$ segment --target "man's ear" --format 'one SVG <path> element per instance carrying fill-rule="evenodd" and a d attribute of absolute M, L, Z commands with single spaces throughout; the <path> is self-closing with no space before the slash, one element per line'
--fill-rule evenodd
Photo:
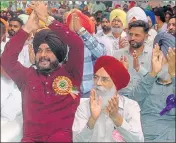
<path fill-rule="evenodd" d="M 147 40 L 150 35 L 148 33 L 146 34 L 145 35 L 145 42 Z"/>

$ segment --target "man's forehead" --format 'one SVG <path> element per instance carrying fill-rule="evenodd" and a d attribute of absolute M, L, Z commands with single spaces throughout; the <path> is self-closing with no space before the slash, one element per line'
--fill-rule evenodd
<path fill-rule="evenodd" d="M 176 18 L 171 18 L 169 21 L 169 23 L 175 23 L 176 22 Z"/>
<path fill-rule="evenodd" d="M 129 31 L 129 33 L 137 33 L 135 34 L 140 33 L 144 33 L 144 29 L 141 27 L 133 27 L 127 31 Z"/>
<path fill-rule="evenodd" d="M 21 24 L 17 21 L 10 21 L 9 24 L 14 25 L 19 25 Z"/>
<path fill-rule="evenodd" d="M 47 43 L 43 43 L 38 47 L 41 48 L 49 48 L 49 45 Z"/>

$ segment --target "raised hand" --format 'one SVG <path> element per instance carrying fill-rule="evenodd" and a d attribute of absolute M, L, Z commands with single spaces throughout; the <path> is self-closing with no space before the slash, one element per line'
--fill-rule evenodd
<path fill-rule="evenodd" d="M 124 66 L 128 71 L 129 65 L 129 64 L 128 60 L 126 56 L 121 56 L 120 61 Z"/>
<path fill-rule="evenodd" d="M 161 71 L 162 67 L 163 54 L 161 50 L 160 49 L 159 45 L 157 43 L 153 49 L 152 58 L 152 70 L 151 75 L 155 76 Z"/>
<path fill-rule="evenodd" d="M 124 48 L 128 46 L 129 46 L 129 42 L 128 42 L 127 38 L 123 37 L 125 38 L 120 37 L 119 42 L 119 48 L 122 49 L 120 48 Z"/>
<path fill-rule="evenodd" d="M 97 100 L 96 98 L 96 94 L 95 90 L 91 90 L 90 99 L 90 105 L 91 117 L 94 118 L 92 119 L 96 121 L 100 115 L 101 111 L 102 101 L 101 97 L 99 96 Z"/>
<path fill-rule="evenodd" d="M 33 11 L 30 15 L 26 23 L 23 27 L 24 28 L 22 29 L 28 33 L 34 32 L 41 27 L 39 25 L 39 21 L 38 17 L 34 11 Z"/>
<path fill-rule="evenodd" d="M 108 101 L 108 105 L 105 110 L 108 112 L 110 118 L 113 120 L 118 116 L 118 109 L 119 103 L 118 96 L 116 95 L 114 96 Z"/>
<path fill-rule="evenodd" d="M 48 11 L 48 7 L 44 1 L 31 1 L 30 8 L 32 8 L 35 12 L 37 15 L 39 19 L 40 20 L 44 22 L 45 23 L 47 23 L 48 17 L 49 16 Z"/>
<path fill-rule="evenodd" d="M 133 67 L 138 73 L 140 66 L 138 58 L 136 51 L 137 50 L 134 50 L 133 55 Z"/>
<path fill-rule="evenodd" d="M 175 77 L 175 76 L 176 68 L 175 70 L 176 66 L 176 59 L 175 61 L 176 56 L 175 55 L 176 49 L 174 48 L 175 49 L 169 48 L 167 56 L 168 66 L 168 71 L 171 76 L 171 77 Z"/>

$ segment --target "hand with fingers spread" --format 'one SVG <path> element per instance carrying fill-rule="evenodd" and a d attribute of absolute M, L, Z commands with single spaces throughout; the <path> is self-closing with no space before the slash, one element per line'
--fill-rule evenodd
<path fill-rule="evenodd" d="M 90 101 L 90 108 L 91 116 L 89 118 L 87 125 L 90 129 L 93 129 L 97 120 L 101 113 L 102 100 L 100 96 L 99 96 L 97 100 L 96 98 L 96 94 L 95 90 L 91 90 Z"/>
<path fill-rule="evenodd" d="M 96 94 L 95 90 L 91 90 L 90 101 L 90 105 L 91 117 L 96 121 L 100 115 L 101 111 L 102 101 L 101 96 L 98 97 L 98 99 L 96 99 Z"/>
<path fill-rule="evenodd" d="M 159 45 L 157 43 L 153 49 L 152 58 L 152 72 L 149 74 L 154 77 L 161 71 L 162 67 L 163 54 L 161 50 L 160 49 Z"/>
<path fill-rule="evenodd" d="M 175 57 L 176 49 L 174 48 L 175 49 L 169 48 L 167 56 L 168 66 L 168 71 L 171 77 L 175 77 L 176 68 L 175 70 L 176 66 L 176 59 L 175 61 L 176 55 Z"/>
<path fill-rule="evenodd" d="M 108 102 L 108 106 L 106 107 L 106 111 L 108 111 L 109 115 L 109 116 L 111 119 L 115 119 L 117 117 L 118 111 L 118 104 L 119 104 L 117 95 L 113 96 Z"/>
<path fill-rule="evenodd" d="M 120 61 L 124 66 L 128 71 L 129 65 L 129 64 L 128 60 L 126 56 L 121 56 Z"/>
<path fill-rule="evenodd" d="M 136 71 L 137 73 L 139 70 L 140 66 L 137 54 L 136 50 L 134 50 L 133 55 L 133 67 Z"/>

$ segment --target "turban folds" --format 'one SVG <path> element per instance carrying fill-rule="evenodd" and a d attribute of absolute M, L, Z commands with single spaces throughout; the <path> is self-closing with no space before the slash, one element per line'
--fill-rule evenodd
<path fill-rule="evenodd" d="M 118 17 L 121 21 L 123 23 L 123 27 L 126 28 L 127 26 L 126 18 L 126 14 L 123 10 L 119 9 L 117 9 L 113 10 L 110 14 L 110 22 L 112 22 L 114 18 Z"/>
<path fill-rule="evenodd" d="M 176 42 L 176 40 L 174 36 L 170 34 L 165 32 L 160 32 L 162 33 L 157 34 L 154 40 L 154 46 L 157 42 L 160 47 L 164 55 L 166 56 L 168 52 L 169 46 L 171 48 L 175 48 Z"/>
<path fill-rule="evenodd" d="M 82 27 L 83 27 L 91 34 L 95 33 L 95 25 L 91 19 L 87 16 L 83 14 L 80 10 L 74 9 L 70 11 L 67 17 L 67 20 L 66 20 L 68 27 L 70 25 L 72 17 L 72 14 L 75 13 L 78 15 L 80 23 L 81 23 Z"/>
<path fill-rule="evenodd" d="M 129 82 L 130 78 L 130 76 L 126 68 L 124 67 L 122 63 L 113 57 L 109 56 L 102 56 L 96 60 L 94 67 L 94 73 L 96 73 L 99 69 L 104 68 L 105 70 L 109 75 L 113 81 L 114 85 L 115 85 L 117 90 L 119 90 L 127 86 Z"/>
<path fill-rule="evenodd" d="M 156 24 L 156 21 L 155 16 L 153 12 L 149 10 L 144 10 L 144 12 L 145 12 L 147 16 L 149 16 L 152 22 L 152 26 Z"/>
<path fill-rule="evenodd" d="M 137 19 L 135 20 L 142 20 L 146 22 L 147 24 L 148 22 L 148 20 L 146 15 L 144 11 L 139 7 L 134 7 L 130 9 L 127 13 L 127 20 L 126 18 L 128 25 L 132 19 L 135 18 Z"/>
<path fill-rule="evenodd" d="M 56 34 L 52 31 L 48 29 L 44 29 L 35 34 L 33 42 L 33 46 L 35 54 L 36 54 L 40 45 L 44 43 L 48 44 L 48 45 L 51 50 L 55 55 L 57 58 L 59 62 L 60 63 L 64 61 L 66 57 L 68 49 L 67 51 L 67 45 L 62 42 Z"/>

